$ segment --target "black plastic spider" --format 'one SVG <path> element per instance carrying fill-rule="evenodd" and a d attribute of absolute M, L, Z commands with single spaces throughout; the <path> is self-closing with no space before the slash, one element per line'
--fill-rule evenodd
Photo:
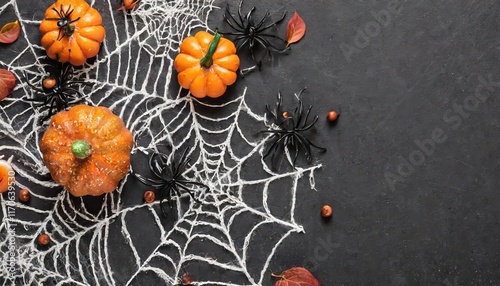
<path fill-rule="evenodd" d="M 81 18 L 79 17 L 73 20 L 71 20 L 71 14 L 73 13 L 74 9 L 70 6 L 69 5 L 65 12 L 63 9 L 63 5 L 61 3 L 60 10 L 55 9 L 57 8 L 52 8 L 52 10 L 56 12 L 59 17 L 60 18 L 46 18 L 46 20 L 57 21 L 57 25 L 59 28 L 58 40 L 60 40 L 65 36 L 69 37 L 73 34 L 75 27 L 75 26 L 70 25 L 73 23 L 79 20 Z"/>
<path fill-rule="evenodd" d="M 278 92 L 276 107 L 273 112 L 267 104 L 266 109 L 273 117 L 277 125 L 277 129 L 266 130 L 260 131 L 263 133 L 270 133 L 274 135 L 268 140 L 274 141 L 262 158 L 264 159 L 270 155 L 274 167 L 276 153 L 281 152 L 289 151 L 293 147 L 295 152 L 293 158 L 292 165 L 294 168 L 300 149 L 305 149 L 306 159 L 309 164 L 312 160 L 311 146 L 325 153 L 326 148 L 318 146 L 305 137 L 303 132 L 309 130 L 318 121 L 318 116 L 314 116 L 313 121 L 308 122 L 309 117 L 312 106 L 309 106 L 304 116 L 303 103 L 299 98 L 299 106 L 295 108 L 292 114 L 288 112 L 283 112 L 281 108 L 282 100 L 281 92 Z M 305 89 L 305 88 L 300 91 L 299 96 Z"/>
<path fill-rule="evenodd" d="M 183 178 L 183 176 L 190 161 L 190 158 L 186 156 L 191 148 L 187 148 L 184 152 L 178 164 L 176 165 L 168 163 L 168 156 L 161 153 L 153 153 L 149 160 L 149 168 L 157 178 L 155 179 L 148 178 L 136 173 L 135 175 L 140 182 L 153 188 L 154 188 L 160 192 L 160 207 L 164 215 L 167 217 L 168 215 L 164 208 L 164 201 L 165 195 L 171 210 L 173 208 L 171 201 L 173 193 L 179 198 L 181 197 L 181 190 L 185 190 L 195 202 L 200 203 L 200 201 L 193 196 L 192 187 L 196 186 L 204 188 L 206 192 L 210 188 L 204 184 L 194 181 L 190 181 Z"/>
<path fill-rule="evenodd" d="M 57 76 L 50 74 L 42 79 L 42 89 L 34 86 L 28 80 L 26 81 L 29 86 L 38 93 L 43 94 L 43 96 L 26 99 L 28 101 L 38 103 L 38 106 L 42 109 L 47 109 L 47 115 L 40 120 L 44 121 L 56 113 L 65 109 L 72 105 L 80 102 L 83 100 L 83 96 L 75 86 L 84 83 L 83 81 L 73 81 L 73 69 L 71 65 L 67 64 L 58 64 L 58 71 L 59 75 Z"/>
<path fill-rule="evenodd" d="M 282 22 L 286 15 L 286 11 L 279 20 L 269 24 L 264 24 L 271 14 L 267 11 L 265 15 L 259 22 L 255 23 L 252 17 L 252 13 L 257 9 L 254 6 L 244 17 L 241 11 L 243 0 L 241 0 L 238 7 L 238 19 L 232 16 L 229 10 L 229 3 L 224 14 L 224 19 L 235 32 L 229 32 L 225 33 L 221 32 L 221 34 L 236 36 L 235 40 L 238 50 L 247 45 L 255 65 L 249 68 L 239 70 L 242 76 L 256 69 L 261 69 L 262 61 L 266 55 L 266 52 L 270 57 L 272 56 L 271 52 L 277 52 L 282 53 L 287 51 L 290 49 L 286 45 L 286 41 L 278 36 L 265 32 L 270 28 Z M 255 53 L 259 46 L 264 48 L 265 52 L 261 59 L 257 60 L 255 56 Z M 279 39 L 285 46 L 281 48 L 274 45 L 269 39 Z"/>

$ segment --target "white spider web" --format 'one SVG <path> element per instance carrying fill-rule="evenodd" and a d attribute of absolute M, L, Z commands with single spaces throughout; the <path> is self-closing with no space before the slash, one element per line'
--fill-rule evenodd
<path fill-rule="evenodd" d="M 171 285 L 176 284 L 184 273 L 190 273 L 197 285 L 261 285 L 269 274 L 268 265 L 280 243 L 292 233 L 304 231 L 295 218 L 295 198 L 304 175 L 308 176 L 310 188 L 314 188 L 314 172 L 320 165 L 303 168 L 290 168 L 275 172 L 262 159 L 265 139 L 257 133 L 262 129 L 275 127 L 249 108 L 246 101 L 247 90 L 228 102 L 213 104 L 201 102 L 170 86 L 173 76 L 173 58 L 181 40 L 196 29 L 206 29 L 207 17 L 215 7 L 212 0 L 144 0 L 130 13 L 118 12 L 115 0 L 95 1 L 90 4 L 102 13 L 107 34 L 98 58 L 76 71 L 76 77 L 87 83 L 79 88 L 89 104 L 107 106 L 123 119 L 135 137 L 136 143 L 132 151 L 132 170 L 148 175 L 147 159 L 150 152 L 159 151 L 168 154 L 172 165 L 186 148 L 190 147 L 191 164 L 186 174 L 187 179 L 206 184 L 211 189 L 204 192 L 200 189 L 194 191 L 201 204 L 196 204 L 185 195 L 175 203 L 176 214 L 166 218 L 159 211 L 159 202 L 142 204 L 142 192 L 148 188 L 141 184 L 129 173 L 114 192 L 99 198 L 73 198 L 51 180 L 38 148 L 38 143 L 45 127 L 37 122 L 43 115 L 23 100 L 34 96 L 24 77 L 28 78 L 33 85 L 38 85 L 45 74 L 45 53 L 39 43 L 38 30 L 39 21 L 51 1 L 42 1 L 31 7 L 21 6 L 16 0 L 12 0 L 0 7 L 0 21 L 15 14 L 22 26 L 21 38 L 12 46 L 11 57 L 0 57 L 0 68 L 8 68 L 18 77 L 16 91 L 0 104 L 0 153 L 10 160 L 16 172 L 16 189 L 29 188 L 33 197 L 28 204 L 15 203 L 13 217 L 8 214 L 8 196 L 2 196 L 2 222 L 0 226 L 0 257 L 5 261 L 9 254 L 9 242 L 14 241 L 17 261 L 15 280 L 7 279 L 9 271 L 4 262 L 0 267 L 2 284 L 79 285 Z M 49 233 L 53 242 L 47 247 L 37 246 L 36 239 L 40 233 Z"/>

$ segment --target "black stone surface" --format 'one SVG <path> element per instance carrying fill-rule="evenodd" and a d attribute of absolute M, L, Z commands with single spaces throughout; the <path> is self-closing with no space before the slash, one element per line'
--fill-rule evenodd
<path fill-rule="evenodd" d="M 277 273 L 290 267 L 301 266 L 309 268 L 323 285 L 500 285 L 500 150 L 499 146 L 500 114 L 500 69 L 500 4 L 495 0 L 423 1 L 386 0 L 330 1 L 309 0 L 297 1 L 247 1 L 243 4 L 246 12 L 249 7 L 258 6 L 255 15 L 262 16 L 269 9 L 274 19 L 286 10 L 289 16 L 296 10 L 307 23 L 306 37 L 293 45 L 290 55 L 277 55 L 270 61 L 264 61 L 262 71 L 252 73 L 237 82 L 219 102 L 235 98 L 248 86 L 247 101 L 251 109 L 265 113 L 264 104 L 274 104 L 278 90 L 285 95 L 285 105 L 295 104 L 292 94 L 307 86 L 302 98 L 305 105 L 314 105 L 313 111 L 321 117 L 313 131 L 313 140 L 329 150 L 323 154 L 313 151 L 315 160 L 324 165 L 316 174 L 316 191 L 309 190 L 306 177 L 299 184 L 295 219 L 305 228 L 305 234 L 294 234 L 282 243 L 271 262 L 268 270 Z M 158 233 L 153 224 L 149 225 L 142 219 L 133 222 L 137 239 L 157 238 Z M 116 263 L 122 263 L 124 272 L 134 268 L 119 249 L 124 242 L 116 237 Z M 222 22 L 222 9 L 211 12 L 208 19 L 210 29 L 228 27 Z M 322 204 L 330 204 L 335 212 L 330 220 L 321 219 L 320 212 Z M 325 118 L 328 111 L 333 109 L 341 114 L 336 125 L 329 124 Z M 141 193 L 123 198 L 126 205 L 138 204 Z M 13 51 L 1 45 L 0 57 L 12 56 Z M 274 230 L 268 228 L 261 236 L 263 243 Z M 148 253 L 151 247 L 145 240 L 141 252 Z M 252 64 L 248 55 L 242 59 L 243 66 Z M 286 29 L 286 21 L 277 28 L 284 34 Z M 150 277 L 142 277 L 143 284 L 153 283 Z M 262 285 L 275 285 L 270 276 Z M 218 6 L 225 7 L 227 1 L 215 1 Z M 140 184 L 131 182 L 130 188 L 139 188 Z M 229 1 L 233 10 L 238 1 Z M 207 270 L 194 265 L 189 269 Z"/>

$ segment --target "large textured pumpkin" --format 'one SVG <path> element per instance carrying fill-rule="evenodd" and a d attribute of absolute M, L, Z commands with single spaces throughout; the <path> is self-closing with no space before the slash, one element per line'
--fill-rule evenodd
<path fill-rule="evenodd" d="M 236 47 L 231 41 L 222 37 L 217 33 L 213 36 L 207 32 L 201 31 L 193 36 L 187 38 L 180 44 L 180 52 L 176 57 L 174 61 L 174 66 L 178 73 L 178 82 L 184 88 L 189 89 L 192 95 L 198 98 L 202 98 L 207 96 L 215 98 L 221 96 L 226 90 L 227 86 L 233 84 L 237 78 L 236 72 L 240 64 L 239 58 L 236 54 Z"/>
<path fill-rule="evenodd" d="M 96 196 L 113 191 L 117 186 L 120 180 L 127 174 L 130 164 L 130 152 L 133 145 L 133 137 L 131 133 L 125 126 L 122 120 L 105 107 L 93 107 L 85 105 L 77 105 L 67 111 L 63 111 L 54 115 L 47 130 L 43 136 L 40 145 L 44 161 L 55 181 L 65 187 L 69 192 L 75 196 L 91 195 Z"/>
<path fill-rule="evenodd" d="M 75 66 L 83 65 L 87 59 L 97 55 L 105 35 L 105 31 L 102 25 L 102 17 L 96 9 L 90 7 L 88 3 L 84 0 L 58 0 L 48 8 L 45 13 L 45 17 L 40 24 L 41 41 L 42 45 L 46 50 L 49 57 L 62 62 L 68 62 Z"/>

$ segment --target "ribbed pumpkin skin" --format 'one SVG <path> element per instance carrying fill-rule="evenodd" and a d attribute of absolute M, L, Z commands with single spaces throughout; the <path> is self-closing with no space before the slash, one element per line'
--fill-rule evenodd
<path fill-rule="evenodd" d="M 47 130 L 44 134 L 40 143 L 40 147 L 44 161 L 54 180 L 63 186 L 74 196 L 82 196 L 89 195 L 96 196 L 113 191 L 117 186 L 119 182 L 129 171 L 130 161 L 130 152 L 133 146 L 133 135 L 125 126 L 122 120 L 105 107 L 93 107 L 86 105 L 77 105 L 67 111 L 63 111 L 54 115 Z M 72 152 L 71 145 L 78 140 L 84 140 L 92 146 L 92 153 L 89 158 L 81 159 L 76 158 Z"/>
<path fill-rule="evenodd" d="M 46 10 L 45 17 L 41 22 L 40 27 L 40 32 L 42 36 L 41 43 L 46 50 L 48 56 L 53 59 L 64 63 L 68 62 L 76 67 L 82 65 L 86 62 L 87 58 L 91 58 L 97 55 L 100 49 L 100 45 L 103 41 L 105 36 L 105 31 L 102 25 L 102 18 L 99 12 L 93 8 L 84 0 L 58 0 Z M 74 26 L 74 31 L 71 36 L 64 36 L 60 39 L 60 29 L 57 24 L 59 21 L 47 19 L 54 18 L 61 18 L 56 11 L 70 11 L 73 10 L 70 16 L 71 21 L 78 19 L 70 25 Z"/>
<path fill-rule="evenodd" d="M 189 89 L 192 95 L 198 98 L 210 97 L 215 98 L 222 96 L 225 92 L 228 86 L 233 84 L 237 78 L 236 72 L 240 66 L 240 62 L 239 58 L 236 54 L 236 48 L 232 41 L 225 38 L 221 37 L 216 50 L 213 56 L 213 64 L 208 68 L 203 68 L 200 64 L 200 60 L 206 55 L 214 36 L 205 31 L 201 31 L 192 36 L 185 38 L 180 46 L 180 52 L 176 57 L 174 61 L 174 67 L 178 73 L 178 82 L 182 88 Z"/>

